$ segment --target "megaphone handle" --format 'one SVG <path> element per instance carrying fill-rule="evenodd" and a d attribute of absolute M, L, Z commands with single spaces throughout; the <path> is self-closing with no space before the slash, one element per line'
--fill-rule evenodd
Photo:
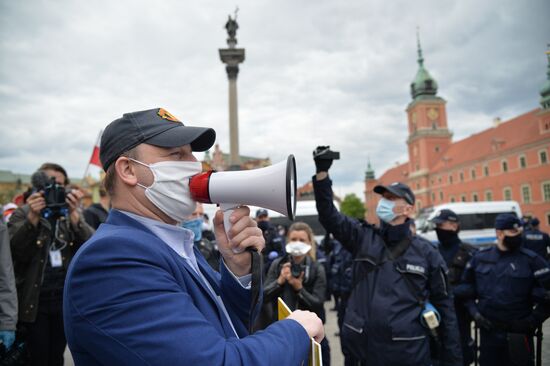
<path fill-rule="evenodd" d="M 223 212 L 224 216 L 224 225 L 225 231 L 229 240 L 229 236 L 228 233 L 232 226 L 230 222 L 230 218 L 234 210 L 240 206 L 239 204 L 231 203 L 220 203 L 220 208 Z M 236 254 L 242 253 L 244 251 L 234 247 L 233 252 Z"/>
<path fill-rule="evenodd" d="M 249 320 L 248 329 L 250 334 L 252 334 L 253 330 L 255 314 L 255 310 L 258 304 L 259 297 L 261 286 L 263 269 L 262 258 L 257 250 L 253 250 L 249 248 L 248 250 L 251 252 L 251 271 L 252 275 L 251 280 L 251 302 L 249 314 Z M 229 240 L 228 232 L 232 226 L 230 222 L 230 218 L 234 210 L 240 206 L 239 204 L 229 203 L 220 203 L 220 208 L 223 212 L 224 216 L 224 227 Z M 236 248 L 231 250 L 236 254 L 242 253 L 243 251 Z"/>

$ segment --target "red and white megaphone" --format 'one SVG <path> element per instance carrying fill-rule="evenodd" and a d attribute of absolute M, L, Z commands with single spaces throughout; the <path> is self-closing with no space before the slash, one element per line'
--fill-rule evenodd
<path fill-rule="evenodd" d="M 296 165 L 294 156 L 290 154 L 286 160 L 264 168 L 251 170 L 218 172 L 214 171 L 207 171 L 191 177 L 189 184 L 191 195 L 195 201 L 205 203 L 213 203 L 220 204 L 220 208 L 224 211 L 224 224 L 227 231 L 230 227 L 229 218 L 231 210 L 242 205 L 251 205 L 273 210 L 287 216 L 290 220 L 294 219 L 296 207 L 296 191 L 297 187 L 296 176 Z"/>

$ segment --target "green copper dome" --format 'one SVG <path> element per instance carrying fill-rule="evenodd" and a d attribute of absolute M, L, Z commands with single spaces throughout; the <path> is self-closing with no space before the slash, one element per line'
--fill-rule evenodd
<path fill-rule="evenodd" d="M 371 166 L 370 159 L 368 161 L 367 171 L 366 169 L 365 178 L 368 179 L 375 179 L 375 173 Z"/>
<path fill-rule="evenodd" d="M 424 60 L 422 54 L 419 38 L 417 34 L 418 52 L 418 60 L 419 68 L 415 78 L 411 84 L 411 94 L 414 100 L 433 97 L 437 94 L 437 90 L 438 86 L 436 81 L 432 77 L 426 69 L 423 64 Z"/>
<path fill-rule="evenodd" d="M 546 52 L 548 59 L 547 80 L 540 90 L 540 92 L 541 98 L 540 103 L 544 110 L 545 109 L 550 109 L 550 51 Z"/>

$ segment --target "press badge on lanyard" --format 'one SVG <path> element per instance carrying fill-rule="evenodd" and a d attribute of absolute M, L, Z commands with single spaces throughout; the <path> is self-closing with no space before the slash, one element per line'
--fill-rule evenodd
<path fill-rule="evenodd" d="M 62 265 L 62 260 L 61 251 L 59 250 L 50 250 L 49 254 L 50 256 L 50 262 L 52 267 L 61 267 Z"/>

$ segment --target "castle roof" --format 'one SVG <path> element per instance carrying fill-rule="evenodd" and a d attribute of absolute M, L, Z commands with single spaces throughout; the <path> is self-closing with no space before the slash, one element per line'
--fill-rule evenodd
<path fill-rule="evenodd" d="M 496 126 L 482 131 L 456 142 L 452 143 L 435 165 L 430 169 L 432 173 L 444 170 L 448 170 L 449 168 L 485 158 L 493 154 L 501 154 L 506 151 L 544 139 L 549 137 L 540 134 L 538 121 L 535 115 L 541 110 L 537 108 L 531 111 L 516 117 L 508 121 L 500 123 Z"/>

